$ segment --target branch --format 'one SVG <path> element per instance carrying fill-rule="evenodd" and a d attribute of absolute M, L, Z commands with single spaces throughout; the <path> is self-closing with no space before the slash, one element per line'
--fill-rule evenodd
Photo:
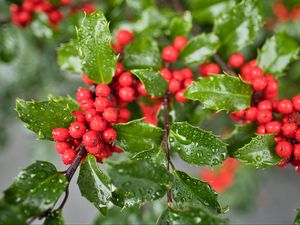
<path fill-rule="evenodd" d="M 231 75 L 236 76 L 238 75 L 229 67 L 227 65 L 223 60 L 218 54 L 214 54 L 213 57 L 213 58 L 217 64 L 221 67 L 223 71 Z"/>

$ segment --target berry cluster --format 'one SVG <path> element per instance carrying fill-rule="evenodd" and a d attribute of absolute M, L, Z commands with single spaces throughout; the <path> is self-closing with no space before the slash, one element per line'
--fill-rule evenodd
<path fill-rule="evenodd" d="M 276 79 L 270 74 L 264 74 L 264 71 L 260 67 L 256 66 L 256 59 L 244 64 L 243 55 L 237 53 L 231 56 L 228 64 L 233 68 L 240 69 L 241 78 L 246 82 L 252 85 L 253 91 L 251 106 L 250 108 L 234 113 L 231 116 L 232 120 L 237 121 L 242 121 L 243 123 L 256 122 L 258 123 L 257 134 L 275 134 L 275 142 L 277 143 L 275 151 L 283 160 L 281 161 L 280 166 L 284 166 L 289 162 L 296 167 L 300 172 L 300 126 L 298 128 L 300 107 L 300 95 L 294 96 L 292 100 L 286 99 L 278 100 L 278 93 L 279 85 Z"/>
<path fill-rule="evenodd" d="M 283 22 L 291 20 L 300 20 L 300 6 L 297 6 L 289 10 L 282 2 L 275 2 L 273 6 L 273 11 L 276 17 L 279 21 Z"/>

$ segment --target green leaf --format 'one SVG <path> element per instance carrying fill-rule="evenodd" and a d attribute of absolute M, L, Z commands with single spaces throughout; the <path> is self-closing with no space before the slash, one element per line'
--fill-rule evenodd
<path fill-rule="evenodd" d="M 275 148 L 276 144 L 274 140 L 274 135 L 272 134 L 268 134 L 270 135 L 258 135 L 255 137 L 247 144 L 233 153 L 232 152 L 232 157 L 254 166 L 257 168 L 265 168 L 271 166 L 277 165 L 280 161 L 281 160 L 279 156 L 275 153 Z"/>
<path fill-rule="evenodd" d="M 240 51 L 243 48 L 252 43 L 254 39 L 263 26 L 263 16 L 261 1 L 259 0 L 244 0 L 232 8 L 227 12 L 224 13 L 220 16 L 215 19 L 215 24 L 213 32 L 222 40 L 222 44 L 224 51 L 228 55 L 232 53 Z"/>
<path fill-rule="evenodd" d="M 174 17 L 170 23 L 169 28 L 171 38 L 174 39 L 178 36 L 187 36 L 192 28 L 192 17 L 190 12 L 188 11 L 187 11 L 180 17 Z"/>
<path fill-rule="evenodd" d="M 163 135 L 164 133 L 162 129 L 151 124 L 144 122 L 140 118 L 139 120 L 135 120 L 125 124 L 118 124 L 114 125 L 118 135 L 117 139 L 114 143 L 125 151 L 129 152 L 136 153 L 147 150 L 154 149 L 158 149 L 162 141 Z"/>
<path fill-rule="evenodd" d="M 170 131 L 169 140 L 170 146 L 172 151 L 177 152 L 182 159 L 191 164 L 198 165 L 217 165 L 221 163 L 226 159 L 227 153 L 226 143 L 221 140 L 211 133 L 198 128 L 191 125 L 186 122 L 175 122 L 172 126 Z"/>
<path fill-rule="evenodd" d="M 158 45 L 156 41 L 150 38 L 144 37 L 140 38 L 135 38 L 125 49 L 125 53 L 124 60 L 123 62 L 126 68 L 131 69 L 147 69 L 151 68 L 157 70 L 161 68 L 162 62 L 160 55 L 160 51 Z"/>
<path fill-rule="evenodd" d="M 112 180 L 114 185 L 117 189 L 113 193 L 113 203 L 121 207 L 128 207 L 136 205 L 140 205 L 146 202 L 155 200 L 163 197 L 166 193 L 170 178 L 170 175 L 164 165 L 154 159 L 153 160 L 149 159 L 146 160 L 139 157 L 117 163 L 108 162 L 110 165 L 108 172 Z"/>
<path fill-rule="evenodd" d="M 203 33 L 190 39 L 186 46 L 182 51 L 180 54 L 180 59 L 187 64 L 191 65 L 194 64 L 199 64 L 204 62 L 210 58 L 213 54 L 215 54 L 218 49 L 220 45 L 219 38 L 215 35 L 211 33 L 207 34 Z"/>
<path fill-rule="evenodd" d="M 204 206 L 209 207 L 217 212 L 221 212 L 221 208 L 218 200 L 218 196 L 216 192 L 212 189 L 208 183 L 200 181 L 199 179 L 193 178 L 184 172 L 180 171 L 173 171 L 172 194 L 173 200 L 175 205 L 181 206 L 188 203 L 195 205 L 203 204 Z"/>
<path fill-rule="evenodd" d="M 203 207 L 199 205 L 200 206 L 191 206 L 183 208 L 167 208 L 162 214 L 158 220 L 156 224 L 159 225 L 172 225 L 179 224 L 200 225 L 214 225 L 219 224 L 217 225 L 227 224 L 227 220 L 219 217 L 217 217 L 217 215 L 211 213 Z"/>
<path fill-rule="evenodd" d="M 81 63 L 83 71 L 88 77 L 96 83 L 110 83 L 115 72 L 117 60 L 118 57 L 114 54 L 111 45 L 111 35 L 109 29 L 109 24 L 101 11 L 97 11 L 93 13 L 86 16 L 81 25 L 78 31 L 78 41 Z"/>
<path fill-rule="evenodd" d="M 60 210 L 56 210 L 52 212 L 51 211 L 50 215 L 48 215 L 43 224 L 44 225 L 64 225 L 64 219 L 63 221 L 62 211 Z"/>
<path fill-rule="evenodd" d="M 61 44 L 57 51 L 58 56 L 57 57 L 58 64 L 59 64 L 61 69 L 63 70 L 67 70 L 71 72 L 77 73 L 81 73 L 81 61 L 79 57 L 78 46 L 77 40 L 72 39 L 67 43 Z"/>
<path fill-rule="evenodd" d="M 6 63 L 10 62 L 17 56 L 18 52 L 19 45 L 17 35 L 14 29 L 16 28 L 12 27 L 6 26 L 1 26 L 0 29 L 0 61 L 2 61 Z"/>
<path fill-rule="evenodd" d="M 10 225 L 14 225 L 18 224 L 19 225 L 26 224 L 26 220 L 31 216 L 29 215 L 27 215 L 26 211 L 23 207 L 19 205 L 15 205 L 6 203 L 2 198 L 0 201 L 0 224 Z"/>
<path fill-rule="evenodd" d="M 297 208 L 297 214 L 293 222 L 293 225 L 300 225 L 300 208 Z"/>
<path fill-rule="evenodd" d="M 255 123 L 248 123 L 248 124 L 243 126 L 241 125 L 236 126 L 236 127 L 230 135 L 225 141 L 225 142 L 230 145 L 227 147 L 228 149 L 229 154 L 235 151 L 251 141 L 251 138 L 255 136 L 255 134 L 257 126 Z"/>
<path fill-rule="evenodd" d="M 203 105 L 203 107 L 220 111 L 222 110 L 231 111 L 238 111 L 250 107 L 251 98 L 252 94 L 252 89 L 250 85 L 243 82 L 240 78 L 227 75 L 213 75 L 207 78 L 201 78 L 197 81 L 192 83 L 185 91 L 185 97 L 192 100 L 196 100 L 200 101 Z"/>
<path fill-rule="evenodd" d="M 61 195 L 65 190 L 67 186 L 67 181 L 65 176 L 57 172 L 55 166 L 48 162 L 41 161 L 37 161 L 21 171 L 14 182 L 4 193 L 4 197 L 5 201 L 11 204 L 16 204 L 25 208 L 29 212 L 31 216 L 37 216 L 54 205 Z"/>
<path fill-rule="evenodd" d="M 167 83 L 163 78 L 160 73 L 157 72 L 152 70 L 146 69 L 138 69 L 130 71 L 139 78 L 138 79 L 144 84 L 144 85 L 149 95 L 155 97 L 162 97 L 166 92 L 168 88 L 168 84 Z"/>
<path fill-rule="evenodd" d="M 96 160 L 93 155 L 88 155 L 82 164 L 81 163 L 78 179 L 78 184 L 81 194 L 95 206 L 101 213 L 105 214 L 107 207 L 112 195 L 111 192 L 111 185 L 110 180 L 99 168 Z"/>
<path fill-rule="evenodd" d="M 72 112 L 79 108 L 76 102 L 72 98 L 68 97 L 55 97 L 51 96 L 48 101 L 26 101 L 18 98 L 16 101 L 16 110 L 18 113 L 20 119 L 27 124 L 27 128 L 33 131 L 37 134 L 39 139 L 53 140 L 51 133 L 54 128 L 61 127 L 68 127 L 73 120 Z"/>
<path fill-rule="evenodd" d="M 265 73 L 271 73 L 277 77 L 282 76 L 282 72 L 286 69 L 287 65 L 294 59 L 294 61 L 297 57 L 299 50 L 298 44 L 294 40 L 283 33 L 277 33 L 266 41 L 258 55 L 258 65 L 263 69 Z"/>

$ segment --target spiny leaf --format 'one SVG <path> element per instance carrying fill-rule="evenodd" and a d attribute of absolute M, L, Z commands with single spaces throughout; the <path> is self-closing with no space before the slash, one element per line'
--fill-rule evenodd
<path fill-rule="evenodd" d="M 179 36 L 187 36 L 189 33 L 192 27 L 192 17 L 190 12 L 188 11 L 187 11 L 180 17 L 174 17 L 170 23 L 169 28 L 171 38 L 173 39 Z"/>

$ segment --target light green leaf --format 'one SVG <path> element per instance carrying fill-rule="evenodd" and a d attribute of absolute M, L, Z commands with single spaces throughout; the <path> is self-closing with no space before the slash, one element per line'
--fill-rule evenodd
<path fill-rule="evenodd" d="M 176 38 L 178 36 L 187 36 L 192 28 L 192 16 L 190 12 L 188 11 L 187 11 L 180 17 L 176 17 L 171 20 L 169 27 L 170 35 L 172 39 Z"/>

